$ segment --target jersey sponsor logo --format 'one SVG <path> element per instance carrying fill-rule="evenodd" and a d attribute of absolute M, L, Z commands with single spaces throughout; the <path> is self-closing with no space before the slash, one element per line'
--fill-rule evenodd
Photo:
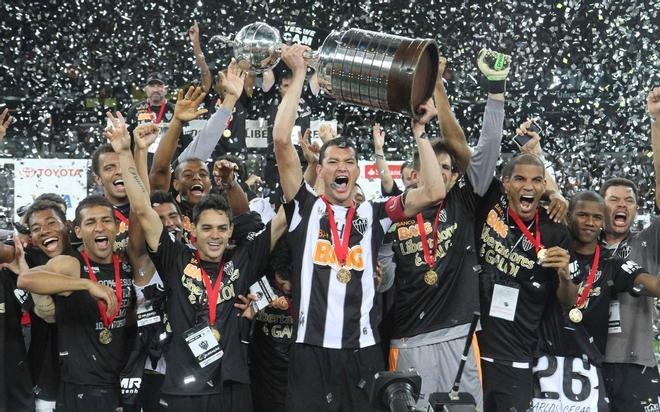
<path fill-rule="evenodd" d="M 629 274 L 631 274 L 640 269 L 642 268 L 639 265 L 633 261 L 627 260 L 621 267 L 622 270 Z"/>
<path fill-rule="evenodd" d="M 488 264 L 496 266 L 498 270 L 511 276 L 516 277 L 521 266 L 528 269 L 533 269 L 535 262 L 527 257 L 512 250 L 493 237 L 490 232 L 488 226 L 484 226 L 481 235 L 481 239 L 483 243 L 480 251 L 480 255 Z"/>
<path fill-rule="evenodd" d="M 398 246 L 400 252 L 403 256 L 415 253 L 420 253 L 415 258 L 415 266 L 422 266 L 426 265 L 423 255 L 423 248 L 417 223 L 414 223 L 407 227 L 399 227 L 396 234 L 399 235 L 399 239 Z M 456 222 L 453 225 L 446 228 L 438 233 L 438 238 L 437 247 L 435 252 L 436 258 L 441 259 L 445 256 L 450 248 L 453 244 L 453 236 L 459 226 Z M 423 228 L 428 236 L 432 231 L 432 224 L 426 221 Z M 433 246 L 433 238 L 429 235 L 427 242 L 430 250 Z"/>
<path fill-rule="evenodd" d="M 487 216 L 486 223 L 491 228 L 502 238 L 506 238 L 508 234 L 508 226 L 502 221 L 498 215 L 494 210 L 490 210 Z"/>
<path fill-rule="evenodd" d="M 313 256 L 313 263 L 322 266 L 333 266 L 337 267 L 339 266 L 333 245 L 330 241 L 323 239 L 318 239 L 315 245 Z M 364 270 L 365 267 L 362 255 L 363 250 L 359 244 L 350 248 L 348 251 L 345 264 L 348 269 L 354 269 L 360 271 Z"/>
<path fill-rule="evenodd" d="M 141 386 L 141 378 L 122 378 L 120 383 L 121 387 L 122 395 L 131 395 L 138 394 Z"/>

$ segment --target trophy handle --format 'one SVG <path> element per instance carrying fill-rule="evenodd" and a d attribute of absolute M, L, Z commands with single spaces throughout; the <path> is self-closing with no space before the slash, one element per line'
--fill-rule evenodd
<path fill-rule="evenodd" d="M 319 49 L 314 51 L 307 51 L 303 53 L 303 57 L 307 62 L 309 66 L 315 70 L 317 69 L 320 57 L 320 53 Z M 281 45 L 273 49 L 276 56 L 281 57 Z"/>
<path fill-rule="evenodd" d="M 220 35 L 215 35 L 210 38 L 209 43 L 209 44 L 213 43 L 217 41 L 223 44 L 228 46 L 233 47 L 237 45 L 237 43 L 228 36 Z"/>

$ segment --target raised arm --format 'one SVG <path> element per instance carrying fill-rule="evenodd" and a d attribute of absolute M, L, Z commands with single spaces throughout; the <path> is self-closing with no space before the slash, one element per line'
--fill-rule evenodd
<path fill-rule="evenodd" d="M 650 92 L 647 101 L 647 106 L 649 114 L 651 118 L 651 134 L 653 154 L 653 159 L 655 183 L 655 202 L 658 209 L 660 209 L 660 87 L 655 87 Z"/>
<path fill-rule="evenodd" d="M 286 202 L 292 200 L 300 187 L 303 177 L 300 161 L 291 140 L 291 133 L 296 119 L 298 105 L 305 79 L 307 65 L 302 54 L 310 48 L 298 44 L 290 46 L 282 45 L 282 59 L 293 72 L 293 78 L 288 90 L 278 107 L 273 129 L 273 141 L 276 160 L 280 178 L 280 182 Z"/>
<path fill-rule="evenodd" d="M 151 189 L 156 190 L 168 191 L 170 186 L 171 174 L 171 164 L 175 153 L 178 140 L 183 128 L 183 123 L 187 122 L 207 113 L 207 109 L 197 109 L 203 100 L 205 95 L 200 87 L 190 87 L 188 91 L 184 96 L 183 90 L 179 90 L 173 118 L 168 129 L 155 152 L 152 165 L 149 176 Z"/>
<path fill-rule="evenodd" d="M 130 137 L 126 128 L 123 116 L 118 111 L 116 119 L 109 111 L 107 115 L 114 127 L 106 129 L 105 135 L 112 145 L 115 152 L 119 153 L 120 165 L 128 198 L 131 205 L 131 218 L 137 218 L 143 230 L 148 247 L 153 250 L 157 250 L 160 238 L 163 230 L 163 226 L 158 215 L 151 206 L 149 192 L 141 180 L 130 149 Z"/>
<path fill-rule="evenodd" d="M 2 141 L 6 134 L 8 128 L 12 123 L 14 119 L 13 117 L 8 115 L 9 111 L 6 107 L 2 113 L 0 113 L 0 142 Z"/>
<path fill-rule="evenodd" d="M 422 104 L 418 109 L 422 114 L 421 118 L 412 120 L 412 129 L 417 145 L 420 161 L 420 169 L 418 183 L 417 187 L 408 191 L 404 203 L 404 214 L 410 218 L 426 208 L 436 204 L 445 198 L 446 194 L 446 188 L 437 159 L 431 144 L 425 132 L 425 125 L 438 114 L 431 98 L 426 103 Z"/>
<path fill-rule="evenodd" d="M 215 148 L 227 125 L 227 121 L 231 116 L 234 106 L 242 94 L 246 73 L 241 70 L 233 58 L 227 70 L 227 74 L 220 72 L 221 85 L 224 87 L 226 93 L 220 109 L 211 117 L 197 136 L 184 150 L 178 158 L 179 163 L 191 158 L 195 158 L 206 160 L 210 158 Z"/>
<path fill-rule="evenodd" d="M 199 28 L 196 21 L 188 30 L 188 34 L 193 46 L 193 51 L 197 65 L 200 71 L 201 81 L 201 87 L 206 94 L 211 89 L 212 79 L 211 73 L 205 59 L 201 46 L 199 35 Z"/>
<path fill-rule="evenodd" d="M 220 183 L 226 194 L 229 204 L 234 215 L 238 215 L 249 211 L 249 204 L 247 198 L 247 196 L 238 182 L 236 177 L 236 173 L 239 166 L 225 159 L 215 161 L 213 175 L 220 178 Z"/>
<path fill-rule="evenodd" d="M 455 154 L 457 164 L 462 171 L 466 171 L 470 162 L 472 154 L 465 138 L 465 134 L 453 113 L 451 109 L 444 85 L 443 75 L 446 65 L 446 58 L 440 57 L 438 66 L 438 74 L 435 85 L 433 97 L 438 113 L 438 119 L 440 126 L 441 134 L 447 144 Z"/>
<path fill-rule="evenodd" d="M 372 127 L 373 145 L 374 145 L 375 161 L 377 172 L 379 176 L 384 193 L 391 193 L 394 186 L 394 181 L 389 170 L 388 164 L 385 158 L 384 151 L 385 132 L 381 128 L 379 123 L 375 123 Z"/>

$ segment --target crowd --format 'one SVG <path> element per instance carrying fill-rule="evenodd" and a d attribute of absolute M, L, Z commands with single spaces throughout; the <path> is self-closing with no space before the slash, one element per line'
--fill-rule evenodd
<path fill-rule="evenodd" d="M 338 119 L 337 104 L 329 103 L 302 55 L 310 48 L 299 44 L 282 46 L 282 63 L 261 75 L 244 70 L 233 60 L 212 75 L 194 22 L 187 33 L 199 80 L 146 69 L 137 81 L 128 70 L 114 84 L 113 61 L 94 61 L 114 97 L 129 90 L 119 86 L 134 81 L 144 97 L 104 101 L 105 117 L 90 122 L 106 124 L 71 135 L 64 119 L 53 115 L 51 132 L 73 136 L 70 140 L 44 141 L 50 154 L 61 150 L 90 160 L 96 191 L 75 206 L 75 220 L 66 220 L 67 203 L 56 193 L 43 193 L 18 214 L 17 233 L 0 245 L 0 411 L 206 410 L 211 411 L 376 411 L 369 389 L 377 371 L 416 371 L 422 378 L 415 407 L 427 409 L 435 392 L 449 392 L 463 358 L 461 391 L 468 393 L 479 411 L 581 410 L 660 411 L 660 379 L 654 348 L 654 299 L 660 295 L 660 183 L 654 179 L 660 170 L 660 88 L 645 89 L 647 107 L 635 106 L 653 150 L 570 156 L 548 136 L 560 128 L 550 115 L 529 120 L 508 114 L 508 88 L 521 73 L 508 55 L 502 67 L 489 63 L 494 52 L 483 49 L 476 58 L 481 79 L 471 92 L 482 100 L 466 110 L 450 96 L 457 92 L 447 60 L 441 58 L 433 95 L 406 126 L 387 117 L 360 120 L 360 111 L 343 113 L 339 132 L 329 123 L 314 125 L 316 118 Z M 383 197 L 367 199 L 357 183 L 359 156 L 376 162 Z M 5 110 L 0 113 L 0 140 L 26 126 Z M 462 355 L 474 312 L 480 313 L 480 325 L 467 357 Z M 387 162 L 403 158 L 401 186 L 392 178 Z M 639 229 L 635 220 L 640 209 L 653 216 Z M 525 143 L 513 143 L 504 131 L 508 124 Z M 74 67 L 68 76 L 73 91 L 81 78 Z"/>

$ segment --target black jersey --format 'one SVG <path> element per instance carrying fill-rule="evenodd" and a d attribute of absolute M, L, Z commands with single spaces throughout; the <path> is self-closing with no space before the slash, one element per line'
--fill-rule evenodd
<path fill-rule="evenodd" d="M 263 393 L 263 399 L 269 399 L 278 404 L 284 404 L 287 390 L 289 357 L 289 348 L 294 339 L 294 309 L 290 306 L 285 310 L 269 306 L 258 312 L 255 318 L 252 338 L 250 346 L 250 373 L 253 386 L 256 386 L 256 390 Z M 283 296 L 280 291 L 275 290 L 276 294 Z"/>
<path fill-rule="evenodd" d="M 508 215 L 508 205 L 504 188 L 500 181 L 496 180 L 477 207 L 476 237 L 481 269 L 479 280 L 482 330 L 478 334 L 481 356 L 502 361 L 519 362 L 531 362 L 538 340 L 538 329 L 545 306 L 549 296 L 556 293 L 558 282 L 558 275 L 555 269 L 541 267 L 538 263 L 535 247 L 522 233 Z M 543 208 L 539 208 L 539 224 L 542 244 L 546 249 L 557 245 L 567 250 L 570 244 L 568 231 L 565 226 L 552 222 Z M 533 222 L 524 222 L 532 233 L 536 232 Z"/>
<path fill-rule="evenodd" d="M 542 338 L 540 347 L 541 353 L 550 355 L 580 357 L 584 354 L 598 358 L 605 353 L 608 334 L 608 323 L 611 303 L 619 293 L 627 292 L 634 296 L 638 295 L 633 291 L 635 276 L 647 271 L 632 261 L 619 258 L 609 258 L 601 251 L 598 268 L 588 297 L 578 308 L 582 310 L 583 320 L 578 325 L 569 321 L 564 310 L 555 296 L 551 298 L 540 329 Z M 573 252 L 572 261 L 570 267 L 572 277 L 579 286 L 578 297 L 583 293 L 593 261 L 594 255 L 583 255 Z M 599 352 L 591 352 L 589 347 L 592 340 Z"/>
<path fill-rule="evenodd" d="M 478 286 L 478 276 L 474 269 L 477 264 L 474 242 L 475 211 L 477 196 L 468 180 L 462 178 L 448 193 L 439 216 L 437 235 L 434 230 L 434 224 L 439 205 L 423 210 L 424 226 L 429 250 L 433 253 L 433 237 L 437 236 L 436 260 L 433 268 L 438 275 L 437 283 L 430 285 L 425 282 L 425 275 L 430 269 L 425 260 L 421 237 L 416 217 L 396 223 L 394 234 L 395 240 L 393 246 L 396 265 L 394 312 L 394 338 L 412 337 L 418 334 L 469 323 L 472 317 L 473 312 L 479 309 Z"/>
<path fill-rule="evenodd" d="M 58 342 L 62 381 L 80 385 L 118 386 L 120 372 L 130 351 L 131 338 L 129 330 L 135 329 L 127 327 L 127 315 L 134 302 L 134 295 L 131 267 L 123 261 L 120 265 L 120 273 L 122 292 L 122 300 L 119 312 L 108 328 L 112 334 L 112 341 L 108 344 L 100 344 L 99 335 L 104 327 L 96 300 L 86 291 L 76 291 L 67 296 L 54 295 L 56 307 L 56 319 L 58 327 Z M 101 264 L 91 261 L 91 265 L 98 282 L 115 290 L 114 264 Z M 76 253 L 76 257 L 80 263 L 80 276 L 84 279 L 89 279 L 88 269 L 82 257 Z"/>
<path fill-rule="evenodd" d="M 116 220 L 117 220 L 118 228 L 115 240 L 113 246 L 113 252 L 122 254 L 123 259 L 127 261 L 128 236 L 129 234 L 128 228 L 129 222 L 128 222 L 130 211 L 130 204 L 118 205 L 113 207 Z"/>
<path fill-rule="evenodd" d="M 250 285 L 255 282 L 260 274 L 264 271 L 270 249 L 270 225 L 252 240 L 234 249 L 229 260 L 224 261 L 224 273 L 218 300 L 215 326 L 222 336 L 220 341 L 224 355 L 221 359 L 201 368 L 194 358 L 184 338 L 184 333 L 197 325 L 207 325 L 209 321 L 208 301 L 206 291 L 199 268 L 200 263 L 195 259 L 193 250 L 163 229 L 157 251 L 150 251 L 151 257 L 166 288 L 170 289 L 167 306 L 169 323 L 172 331 L 172 339 L 165 356 L 167 371 L 162 389 L 163 393 L 170 395 L 183 395 L 187 396 L 217 394 L 222 393 L 223 387 L 222 383 L 226 381 L 249 383 L 249 376 L 247 364 L 247 348 L 240 340 L 240 319 L 238 310 L 233 306 L 238 295 L 246 293 Z M 202 261 L 201 265 L 214 285 L 219 273 L 219 263 Z"/>
<path fill-rule="evenodd" d="M 32 382 L 21 324 L 22 311 L 20 302 L 15 294 L 17 276 L 7 269 L 2 269 L 0 273 L 0 411 L 34 411 L 34 398 L 32 388 Z"/>

